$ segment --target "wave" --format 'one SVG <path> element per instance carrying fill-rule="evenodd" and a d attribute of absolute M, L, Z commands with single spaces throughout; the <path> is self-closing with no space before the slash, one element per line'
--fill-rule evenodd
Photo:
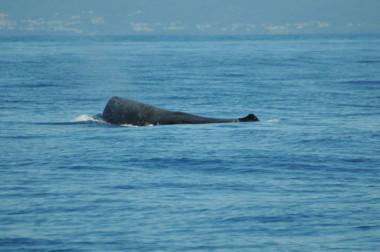
<path fill-rule="evenodd" d="M 86 124 L 108 124 L 107 122 L 103 120 L 101 114 L 93 115 L 95 116 L 89 116 L 84 114 L 84 115 L 77 116 L 74 120 L 66 122 L 33 122 L 33 124 L 46 125 L 67 125 Z"/>
<path fill-rule="evenodd" d="M 93 116 L 89 116 L 85 114 L 82 115 L 78 116 L 72 121 L 71 120 L 71 124 L 105 124 L 114 126 L 119 127 L 141 127 L 143 126 L 139 126 L 130 124 L 126 124 L 116 125 L 110 124 L 104 120 L 103 121 L 102 114 L 97 114 Z M 152 125 L 144 125 L 147 126 L 154 126 Z"/>
<path fill-rule="evenodd" d="M 84 114 L 76 117 L 72 120 L 68 122 L 32 122 L 32 124 L 43 125 L 76 125 L 80 124 L 97 125 L 102 125 L 118 127 L 138 127 L 155 126 L 153 125 L 138 126 L 134 125 L 128 124 L 117 125 L 111 124 L 102 119 L 102 114 L 98 114 L 91 116 Z"/>

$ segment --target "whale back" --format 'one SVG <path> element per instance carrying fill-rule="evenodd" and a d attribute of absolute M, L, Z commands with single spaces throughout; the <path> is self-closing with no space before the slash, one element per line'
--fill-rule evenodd
<path fill-rule="evenodd" d="M 148 105 L 131 100 L 115 96 L 110 99 L 107 104 L 103 112 L 103 119 L 112 124 L 128 124 L 140 126 L 143 126 L 157 123 L 157 114 L 164 110 Z"/>

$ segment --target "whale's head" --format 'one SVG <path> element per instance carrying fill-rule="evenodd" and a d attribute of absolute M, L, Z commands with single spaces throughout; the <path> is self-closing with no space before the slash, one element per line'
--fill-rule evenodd
<path fill-rule="evenodd" d="M 253 114 L 249 114 L 249 115 L 243 118 L 241 118 L 240 117 L 239 122 L 250 122 L 259 121 L 259 119 Z"/>

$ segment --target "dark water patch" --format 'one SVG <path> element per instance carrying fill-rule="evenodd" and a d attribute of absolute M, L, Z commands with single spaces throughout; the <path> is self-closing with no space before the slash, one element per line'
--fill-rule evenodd
<path fill-rule="evenodd" d="M 245 222 L 250 222 L 255 218 L 251 216 L 241 216 L 237 217 L 229 218 L 222 220 L 222 222 L 229 223 L 237 223 L 242 222 L 247 223 Z"/>
<path fill-rule="evenodd" d="M 143 161 L 150 166 L 158 168 L 163 167 L 177 167 L 183 169 L 187 167 L 199 167 L 195 169 L 198 169 L 208 171 L 214 171 L 221 170 L 219 171 L 225 170 L 225 167 L 218 167 L 218 165 L 223 163 L 223 161 L 219 159 L 204 159 L 188 158 L 184 157 L 180 158 L 158 158 L 154 157 L 156 158 L 152 158 L 144 160 L 140 160 L 132 159 L 132 160 L 140 162 Z"/>
<path fill-rule="evenodd" d="M 274 170 L 267 167 L 261 167 L 263 168 L 257 167 L 257 168 L 252 166 L 247 168 L 233 169 L 237 172 L 243 174 L 268 174 L 277 173 Z"/>
<path fill-rule="evenodd" d="M 107 187 L 111 189 L 124 190 L 131 190 L 138 189 L 134 186 L 130 185 L 115 185 L 117 186 Z"/>
<path fill-rule="evenodd" d="M 54 195 L 54 193 L 48 192 L 44 192 L 26 191 L 22 191 L 18 192 L 9 192 L 7 195 L 7 197 L 15 197 L 13 198 L 22 197 L 20 198 L 29 197 L 33 197 L 37 198 L 42 197 L 40 198 L 47 197 L 53 197 Z"/>
<path fill-rule="evenodd" d="M 0 138 L 7 139 L 21 140 L 36 139 L 41 139 L 49 137 L 46 135 L 7 135 L 5 136 L 0 136 Z"/>
<path fill-rule="evenodd" d="M 33 251 L 49 251 L 45 249 L 40 250 L 37 248 L 33 248 L 33 246 L 53 246 L 63 244 L 62 240 L 51 239 L 41 239 L 23 238 L 19 237 L 17 238 L 0 238 L 0 247 L 4 248 L 6 247 L 10 247 L 7 249 L 12 249 L 13 251 L 12 247 L 16 246 L 18 247 L 23 247 L 23 250 L 29 251 L 30 248 Z"/>
<path fill-rule="evenodd" d="M 53 87 L 57 87 L 58 83 L 52 83 L 54 82 L 48 83 L 41 83 L 25 82 L 27 83 L 23 83 L 8 85 L 5 87 L 10 88 L 38 88 L 42 89 L 46 88 L 47 89 Z"/>
<path fill-rule="evenodd" d="M 343 84 L 362 85 L 376 85 L 374 86 L 380 85 L 380 81 L 378 80 L 351 80 L 347 81 L 340 82 Z"/>
<path fill-rule="evenodd" d="M 34 104 L 32 105 L 36 104 L 36 101 L 34 100 L 23 100 L 7 98 L 8 99 L 6 99 L 2 102 L 13 104 Z"/>
<path fill-rule="evenodd" d="M 234 78 L 243 78 L 247 75 L 246 74 L 240 73 L 224 73 L 220 75 L 221 77 Z"/>
<path fill-rule="evenodd" d="M 360 226 L 356 227 L 357 229 L 365 231 L 372 230 L 379 230 L 380 228 L 380 226 L 377 225 L 373 226 L 366 225 L 364 226 Z"/>
<path fill-rule="evenodd" d="M 376 64 L 380 63 L 380 60 L 360 60 L 358 61 L 357 62 L 357 63 L 366 64 Z"/>
<path fill-rule="evenodd" d="M 54 83 L 34 83 L 36 84 L 29 85 L 26 87 L 33 88 L 47 88 L 54 87 L 58 86 Z"/>
<path fill-rule="evenodd" d="M 104 171 L 105 168 L 103 166 L 95 165 L 91 164 L 91 163 L 90 159 L 88 164 L 68 164 L 63 166 L 57 167 L 60 169 L 65 169 L 79 171 Z"/>
<path fill-rule="evenodd" d="M 351 158 L 347 159 L 343 159 L 343 161 L 351 163 L 363 163 L 368 162 L 368 159 L 364 158 Z"/>

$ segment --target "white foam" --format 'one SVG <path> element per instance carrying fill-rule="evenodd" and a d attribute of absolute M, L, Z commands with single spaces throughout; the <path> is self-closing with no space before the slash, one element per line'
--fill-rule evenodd
<path fill-rule="evenodd" d="M 78 122 L 91 121 L 93 118 L 87 115 L 81 115 L 77 117 L 72 121 L 74 122 Z"/>
<path fill-rule="evenodd" d="M 273 123 L 277 123 L 281 120 L 276 118 L 274 119 L 269 120 L 266 122 Z"/>
<path fill-rule="evenodd" d="M 141 127 L 139 126 L 138 126 L 130 124 L 122 124 L 119 126 L 124 127 Z"/>
<path fill-rule="evenodd" d="M 148 127 L 153 126 L 155 125 L 151 124 L 148 124 L 143 126 L 139 126 L 130 124 L 122 124 L 119 126 L 126 127 L 145 127 L 150 126 Z"/>
<path fill-rule="evenodd" d="M 93 118 L 95 117 L 89 116 L 84 114 L 84 115 L 77 116 L 72 122 L 77 123 L 91 122 L 96 123 L 105 123 L 102 119 L 98 118 Z"/>

